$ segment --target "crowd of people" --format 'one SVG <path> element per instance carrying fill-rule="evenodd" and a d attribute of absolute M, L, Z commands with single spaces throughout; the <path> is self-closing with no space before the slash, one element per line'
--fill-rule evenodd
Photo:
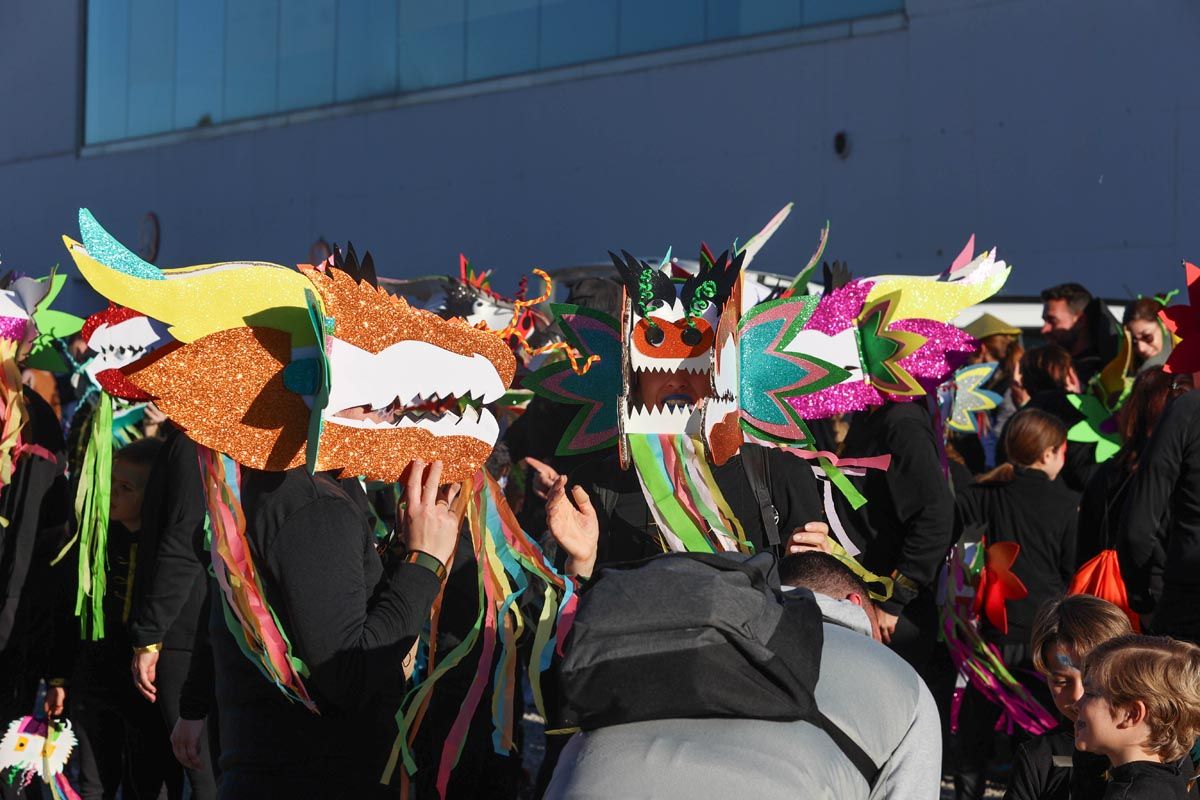
<path fill-rule="evenodd" d="M 963 296 L 935 309 L 909 279 L 850 279 L 830 269 L 822 296 L 791 290 L 751 301 L 741 276 L 778 223 L 717 258 L 704 247 L 698 267 L 613 255 L 614 272 L 572 284 L 565 306 L 500 295 L 464 262 L 441 302 L 422 310 L 380 288 L 371 256 L 339 251 L 298 271 L 250 262 L 163 272 L 122 247 L 81 211 L 82 243 L 67 242 L 81 273 L 113 306 L 76 325 L 46 322 L 47 300 L 6 281 L 3 315 L 23 321 L 7 353 L 0 448 L 0 705 L 13 722 L 0 745 L 0 797 L 369 797 L 695 797 L 982 798 L 990 788 L 1016 800 L 1195 797 L 1200 711 L 1200 413 L 1187 340 L 1189 307 L 1140 297 L 1118 318 L 1078 283 L 1044 290 L 1042 329 L 1025 332 L 986 312 L 960 331 L 945 321 L 1001 286 L 1008 269 L 991 254 L 963 256 L 939 281 Z"/>

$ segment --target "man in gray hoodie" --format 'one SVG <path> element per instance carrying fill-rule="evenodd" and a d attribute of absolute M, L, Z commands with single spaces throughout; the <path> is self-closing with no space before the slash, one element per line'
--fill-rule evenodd
<path fill-rule="evenodd" d="M 671 719 L 622 724 L 575 735 L 565 748 L 545 797 L 549 800 L 582 800 L 586 798 L 649 798 L 689 800 L 736 797 L 771 798 L 835 798 L 839 800 L 871 800 L 938 797 L 941 766 L 941 733 L 937 709 L 926 686 L 908 664 L 878 641 L 877 613 L 863 582 L 835 558 L 819 551 L 789 556 L 780 567 L 784 585 L 812 590 L 822 611 L 824 639 L 816 696 L 818 707 L 881 768 L 873 787 L 827 734 L 809 722 L 779 722 L 745 719 Z"/>

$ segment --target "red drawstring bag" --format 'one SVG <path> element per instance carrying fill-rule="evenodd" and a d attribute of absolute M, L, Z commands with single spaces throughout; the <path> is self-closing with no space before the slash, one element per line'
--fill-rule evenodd
<path fill-rule="evenodd" d="M 1089 594 L 1112 603 L 1122 610 L 1128 617 L 1134 632 L 1141 633 L 1140 616 L 1130 608 L 1125 584 L 1123 580 L 1116 550 L 1106 549 L 1081 566 L 1072 579 L 1068 588 L 1068 595 Z"/>

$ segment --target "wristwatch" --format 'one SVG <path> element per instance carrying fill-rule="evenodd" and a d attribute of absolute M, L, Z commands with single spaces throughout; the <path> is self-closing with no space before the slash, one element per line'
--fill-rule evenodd
<path fill-rule="evenodd" d="M 444 581 L 448 572 L 443 562 L 434 556 L 424 551 L 418 550 L 411 550 L 404 556 L 403 562 L 417 564 L 431 571 L 435 574 L 439 581 Z"/>

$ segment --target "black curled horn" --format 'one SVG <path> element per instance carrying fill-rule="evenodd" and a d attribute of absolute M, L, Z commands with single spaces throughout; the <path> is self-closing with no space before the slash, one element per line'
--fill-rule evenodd
<path fill-rule="evenodd" d="M 677 297 L 675 286 L 670 277 L 658 269 L 638 259 L 626 251 L 622 250 L 623 260 L 609 250 L 609 255 L 620 276 L 628 294 L 636 308 L 643 314 L 657 306 L 659 301 L 668 306 L 672 306 Z M 642 298 L 641 282 L 643 275 L 649 275 L 650 297 Z"/>
<path fill-rule="evenodd" d="M 743 250 L 731 259 L 727 250 L 717 258 L 710 261 L 702 252 L 699 272 L 685 281 L 680 291 L 680 298 L 684 308 L 690 314 L 697 290 L 708 281 L 712 281 L 715 287 L 715 294 L 709 299 L 715 307 L 720 308 L 731 294 L 735 281 L 739 279 L 745 254 Z"/>

